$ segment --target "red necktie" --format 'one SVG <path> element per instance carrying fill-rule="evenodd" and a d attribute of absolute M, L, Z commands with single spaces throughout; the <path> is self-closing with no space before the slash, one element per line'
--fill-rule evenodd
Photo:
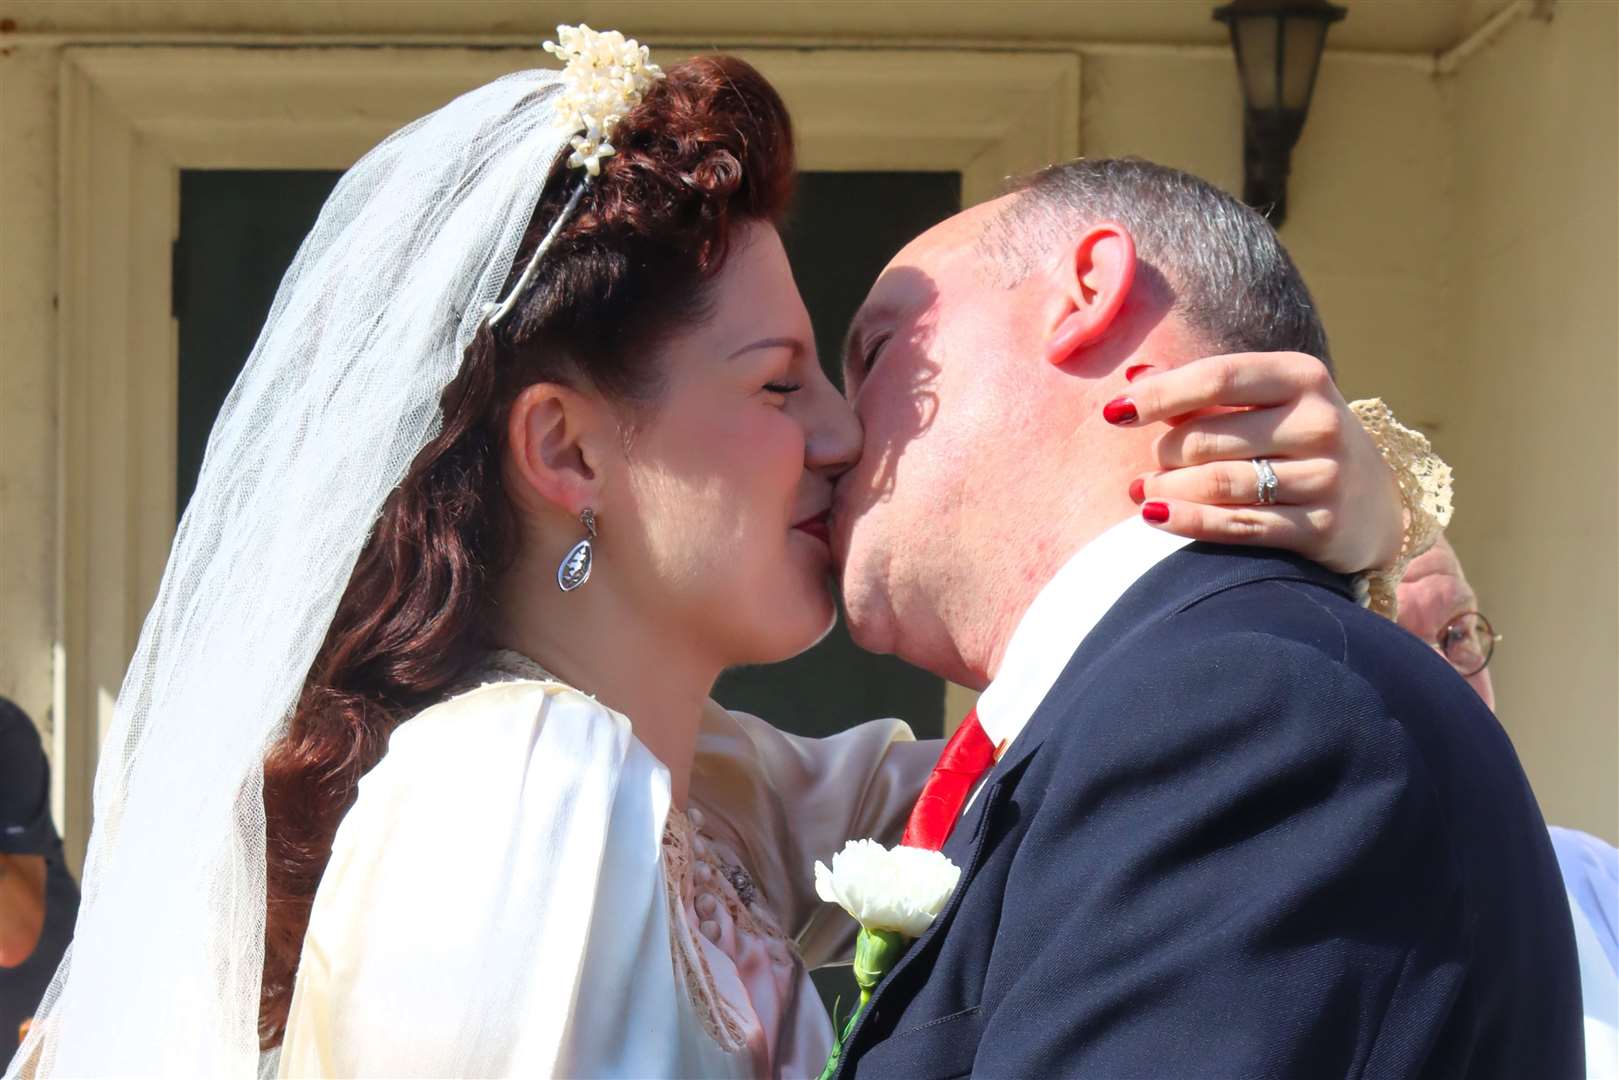
<path fill-rule="evenodd" d="M 947 742 L 912 811 L 901 844 L 938 851 L 948 838 L 963 807 L 975 784 L 989 770 L 996 760 L 995 748 L 981 726 L 974 710 L 968 714 L 956 732 Z"/>

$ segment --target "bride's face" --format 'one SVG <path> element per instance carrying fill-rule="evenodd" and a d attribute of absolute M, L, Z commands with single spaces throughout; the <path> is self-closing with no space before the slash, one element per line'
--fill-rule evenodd
<path fill-rule="evenodd" d="M 728 666 L 782 660 L 804 650 L 824 635 L 835 619 L 826 518 L 834 479 L 858 458 L 862 434 L 852 411 L 820 368 L 809 318 L 776 231 L 765 224 L 740 228 L 709 296 L 712 317 L 663 344 L 658 361 L 663 383 L 656 403 L 637 420 L 617 471 L 625 480 L 612 495 L 614 514 L 602 526 L 613 531 L 618 556 L 610 572 L 624 575 L 638 605 Z"/>

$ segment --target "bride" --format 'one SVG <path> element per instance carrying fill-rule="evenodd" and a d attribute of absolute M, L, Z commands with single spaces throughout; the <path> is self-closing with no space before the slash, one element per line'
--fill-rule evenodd
<path fill-rule="evenodd" d="M 708 56 L 659 73 L 633 41 L 563 27 L 564 73 L 528 70 L 477 89 L 388 138 L 344 176 L 289 271 L 245 370 L 222 411 L 105 743 L 77 938 L 8 1076 L 143 1074 L 744 1076 L 818 1074 L 833 1036 L 806 969 L 848 959 L 854 924 L 816 903 L 809 867 L 857 835 L 894 840 L 936 753 L 896 720 L 871 722 L 828 740 L 797 739 L 709 700 L 724 668 L 778 661 L 811 647 L 835 619 L 827 523 L 835 482 L 862 450 L 857 420 L 824 375 L 778 234 L 795 176 L 789 118 L 776 92 L 743 61 Z M 1343 534 L 1295 537 L 1315 555 L 1398 546 L 1399 504 L 1390 498 Z M 1351 424 L 1333 459 L 1366 462 L 1366 434 Z M 1357 465 L 1337 486 L 1382 484 Z M 1274 457 L 1320 457 L 1283 444 L 1259 450 Z"/>

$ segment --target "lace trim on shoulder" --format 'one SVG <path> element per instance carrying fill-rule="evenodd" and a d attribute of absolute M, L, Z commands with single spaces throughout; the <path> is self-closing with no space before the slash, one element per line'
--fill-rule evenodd
<path fill-rule="evenodd" d="M 451 697 L 490 684 L 517 681 L 533 681 L 556 682 L 560 681 L 536 662 L 524 655 L 513 650 L 501 649 L 486 653 L 476 665 L 466 671 L 453 685 L 450 691 Z"/>
<path fill-rule="evenodd" d="M 551 683 L 583 693 L 551 673 L 534 660 L 513 650 L 501 649 L 485 653 L 474 665 L 463 672 L 445 691 L 441 700 L 446 701 L 491 685 L 521 681 Z M 583 695 L 594 699 L 594 695 Z"/>

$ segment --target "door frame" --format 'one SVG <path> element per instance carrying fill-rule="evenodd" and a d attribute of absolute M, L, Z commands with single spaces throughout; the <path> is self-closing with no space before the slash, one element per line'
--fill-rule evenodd
<path fill-rule="evenodd" d="M 54 809 L 74 872 L 82 870 L 97 759 L 145 613 L 157 591 L 175 526 L 177 326 L 171 312 L 172 246 L 178 234 L 180 172 L 184 169 L 344 169 L 393 130 L 477 85 L 546 60 L 534 48 L 114 46 L 64 48 L 60 72 L 58 355 L 60 501 L 52 762 Z M 1077 52 L 739 48 L 780 90 L 794 117 L 801 168 L 808 170 L 933 170 L 959 172 L 966 206 L 995 196 L 1005 178 L 1079 154 L 1080 60 Z M 946 715 L 959 715 L 972 698 L 951 686 Z M 658 48 L 666 64 L 691 54 L 690 48 Z"/>

